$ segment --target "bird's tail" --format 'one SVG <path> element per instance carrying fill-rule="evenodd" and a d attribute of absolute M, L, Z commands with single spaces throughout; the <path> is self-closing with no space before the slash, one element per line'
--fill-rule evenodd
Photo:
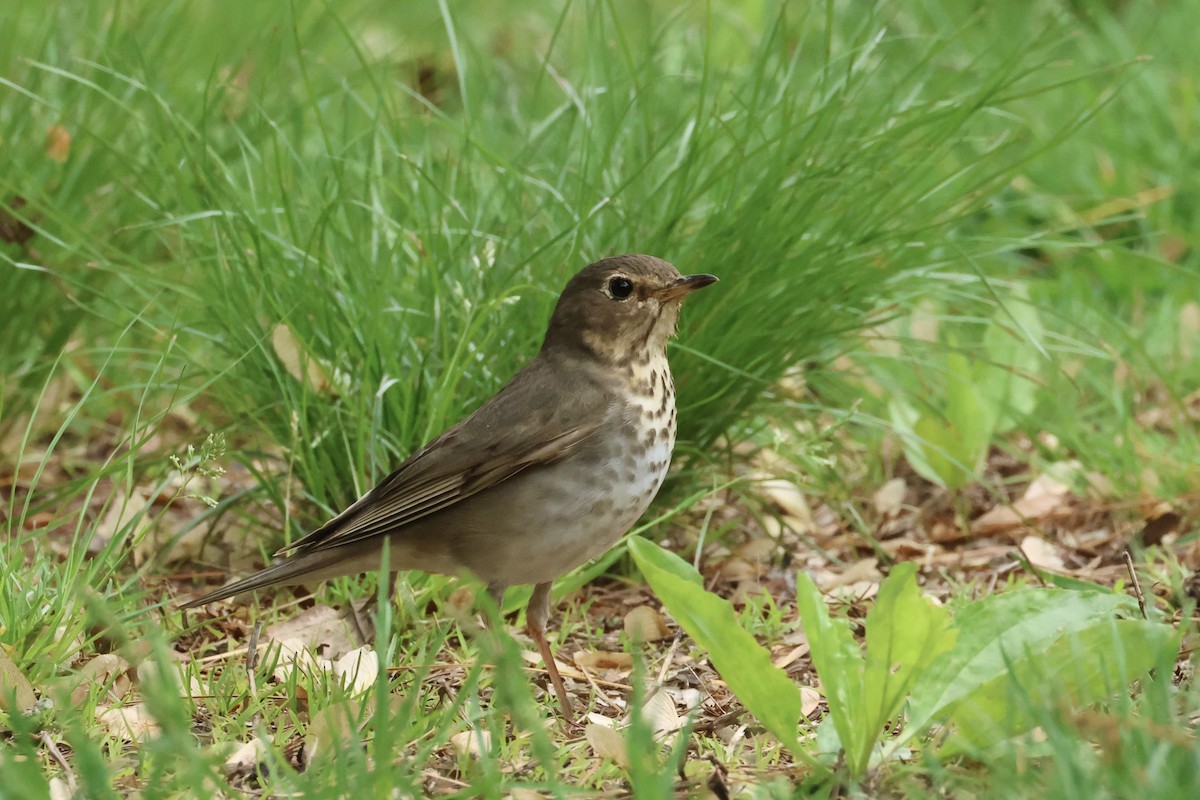
<path fill-rule="evenodd" d="M 181 604 L 180 608 L 187 609 L 224 599 L 246 592 L 270 586 L 303 583 L 343 574 L 343 570 L 337 568 L 337 563 L 346 557 L 335 548 L 291 557 L 266 567 L 258 572 L 200 597 Z"/>

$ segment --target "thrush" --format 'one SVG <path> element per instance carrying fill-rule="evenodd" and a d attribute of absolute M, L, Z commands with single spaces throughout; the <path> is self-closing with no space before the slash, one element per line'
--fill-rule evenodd
<path fill-rule="evenodd" d="M 472 573 L 484 582 L 497 604 L 508 585 L 534 584 L 526 615 L 527 631 L 537 645 L 559 701 L 569 719 L 572 707 L 545 636 L 553 580 L 606 551 L 633 526 L 653 500 L 667 473 L 676 436 L 675 389 L 666 354 L 667 340 L 675 333 L 683 298 L 718 279 L 708 274 L 683 275 L 668 261 L 633 253 L 602 260 L 585 267 L 569 281 L 556 304 L 541 349 L 493 398 L 406 460 L 373 489 L 328 522 L 276 553 L 281 558 L 261 571 L 184 604 L 185 609 L 268 586 L 295 584 L 378 570 L 385 541 L 391 569 L 451 574 Z"/>

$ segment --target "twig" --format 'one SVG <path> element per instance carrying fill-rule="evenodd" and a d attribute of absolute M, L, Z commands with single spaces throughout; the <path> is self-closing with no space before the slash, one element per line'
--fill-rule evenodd
<path fill-rule="evenodd" d="M 699 722 L 693 727 L 693 732 L 698 733 L 712 733 L 718 728 L 733 722 L 743 715 L 747 710 L 743 707 L 737 707 L 715 718 Z"/>
<path fill-rule="evenodd" d="M 581 667 L 580 670 L 587 681 L 596 693 L 596 695 L 604 704 L 613 709 L 620 711 L 624 710 L 619 704 L 612 700 L 596 680 L 589 670 Z"/>
<path fill-rule="evenodd" d="M 255 672 L 257 664 L 257 646 L 259 637 L 264 623 L 260 619 L 256 623 L 250 635 L 246 650 L 246 666 L 251 697 L 257 696 L 257 692 Z"/>
<path fill-rule="evenodd" d="M 1131 581 L 1133 591 L 1138 603 L 1139 610 L 1143 619 L 1148 619 L 1145 597 L 1140 585 L 1132 555 L 1127 547 L 1123 552 L 1126 567 Z"/>
<path fill-rule="evenodd" d="M 67 760 L 47 731 L 42 731 L 40 737 L 43 745 L 49 753 L 54 761 L 60 766 L 64 773 L 67 784 L 73 796 L 75 794 L 77 786 L 76 778 Z"/>

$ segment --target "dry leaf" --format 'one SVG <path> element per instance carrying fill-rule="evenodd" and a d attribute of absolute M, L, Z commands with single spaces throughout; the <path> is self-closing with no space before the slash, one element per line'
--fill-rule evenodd
<path fill-rule="evenodd" d="M 92 685 L 97 684 L 107 685 L 111 681 L 110 695 L 118 699 L 124 696 L 130 687 L 128 675 L 131 666 L 119 655 L 108 653 L 98 656 L 85 663 L 72 680 L 73 689 L 70 694 L 71 704 L 78 705 L 84 701 Z"/>
<path fill-rule="evenodd" d="M 622 652 L 590 651 L 581 651 L 574 654 L 574 663 L 581 668 L 592 670 L 627 670 L 632 668 L 633 658 L 631 654 Z"/>
<path fill-rule="evenodd" d="M 68 782 L 61 778 L 55 777 L 50 779 L 49 784 L 49 800 L 71 800 L 75 797 L 75 793 Z"/>
<path fill-rule="evenodd" d="M 633 609 L 624 616 L 624 630 L 626 634 L 632 641 L 639 642 L 657 641 L 671 636 L 671 632 L 662 614 L 656 609 L 646 604 Z"/>
<path fill-rule="evenodd" d="M 140 742 L 158 733 L 160 728 L 144 703 L 138 703 L 121 707 L 106 707 L 99 704 L 95 711 L 96 719 L 110 734 L 129 741 Z"/>
<path fill-rule="evenodd" d="M 22 713 L 26 712 L 33 708 L 36 703 L 36 696 L 32 685 L 17 666 L 4 647 L 0 646 L 0 709 L 6 712 L 15 711 Z M 14 701 L 10 706 L 10 700 Z"/>
<path fill-rule="evenodd" d="M 903 478 L 894 478 L 888 481 L 873 494 L 873 503 L 876 513 L 885 518 L 898 515 L 902 509 L 908 486 Z"/>
<path fill-rule="evenodd" d="M 773 665 L 777 668 L 784 669 L 796 660 L 809 652 L 810 648 L 807 641 L 794 647 L 790 651 L 772 659 Z"/>
<path fill-rule="evenodd" d="M 339 678 L 352 694 L 358 694 L 368 690 L 374 685 L 379 673 L 379 660 L 377 652 L 369 645 L 365 645 L 341 657 L 337 662 L 332 665 L 332 670 L 335 677 Z"/>
<path fill-rule="evenodd" d="M 273 674 L 274 678 L 281 683 L 286 683 L 293 671 L 298 671 L 311 674 L 323 668 L 321 662 L 329 663 L 324 659 L 318 659 L 304 644 L 299 638 L 289 638 L 272 642 L 270 646 L 278 649 Z"/>
<path fill-rule="evenodd" d="M 265 630 L 263 635 L 264 641 L 277 641 L 290 640 L 293 644 L 297 642 L 330 659 L 337 659 L 363 644 L 354 626 L 343 613 L 324 605 L 317 605 L 290 619 L 274 624 Z"/>
<path fill-rule="evenodd" d="M 803 493 L 797 486 L 789 481 L 777 477 L 760 482 L 760 491 L 786 515 L 793 521 L 792 527 L 796 532 L 801 533 L 811 530 L 813 526 L 813 519 L 811 510 Z"/>
<path fill-rule="evenodd" d="M 668 693 L 660 689 L 653 694 L 640 709 L 641 716 L 650 726 L 655 737 L 679 730 L 683 724 L 683 719 L 679 715 L 676 710 L 674 701 Z"/>
<path fill-rule="evenodd" d="M 864 558 L 838 573 L 831 573 L 825 581 L 817 583 L 823 592 L 827 592 L 840 587 L 851 586 L 858 583 L 871 582 L 877 583 L 882 577 L 877 568 L 877 558 Z"/>
<path fill-rule="evenodd" d="M 64 163 L 69 157 L 72 139 L 71 135 L 63 125 L 50 125 L 46 132 L 45 154 L 49 159 L 58 163 Z"/>
<path fill-rule="evenodd" d="M 492 752 L 492 737 L 490 732 L 485 730 L 469 730 L 460 732 L 451 736 L 450 741 L 452 746 L 459 755 L 469 755 L 473 758 L 478 759 L 485 753 Z"/>
<path fill-rule="evenodd" d="M 97 554 L 108 545 L 113 537 L 125 526 L 142 515 L 149 503 L 140 489 L 135 489 L 128 495 L 123 497 L 114 495 L 110 500 L 104 517 L 96 527 L 88 545 L 88 553 Z M 135 564 L 145 563 L 137 559 L 147 555 L 135 548 Z"/>
<path fill-rule="evenodd" d="M 1033 522 L 1040 522 L 1070 513 L 1069 487 L 1047 475 L 1042 475 L 1031 483 L 1024 495 L 1010 506 L 996 506 L 972 522 L 972 531 L 978 535 L 989 535 L 1024 526 Z"/>
<path fill-rule="evenodd" d="M 507 800 L 543 800 L 549 796 L 534 790 L 521 787 L 515 787 L 508 792 Z"/>
<path fill-rule="evenodd" d="M 1055 572 L 1065 572 L 1065 565 L 1056 548 L 1049 542 L 1035 535 L 1029 535 L 1023 539 L 1020 548 L 1033 566 Z"/>
<path fill-rule="evenodd" d="M 140 685 L 149 682 L 167 680 L 182 698 L 192 698 L 204 696 L 208 693 L 196 676 L 187 674 L 183 664 L 179 663 L 169 663 L 166 669 L 166 678 L 160 677 L 160 668 L 158 661 L 146 660 L 139 663 L 134 671 Z M 185 684 L 185 677 L 187 689 L 182 688 Z"/>
<path fill-rule="evenodd" d="M 260 764 L 266 760 L 270 743 L 270 738 L 255 737 L 251 740 L 241 744 L 223 764 L 224 773 L 228 777 L 235 775 L 249 776 L 256 773 Z"/>
<path fill-rule="evenodd" d="M 358 711 L 348 700 L 324 707 L 313 716 L 304 740 L 304 764 L 311 764 L 323 752 L 330 752 L 339 747 L 357 746 L 359 742 Z"/>
<path fill-rule="evenodd" d="M 619 732 L 609 727 L 594 723 L 586 725 L 585 736 L 594 753 L 600 758 L 611 761 L 623 768 L 627 768 L 629 764 L 628 752 L 625 741 Z"/>
<path fill-rule="evenodd" d="M 280 323 L 273 329 L 271 339 L 274 351 L 287 372 L 294 378 L 320 394 L 329 393 L 332 385 L 329 377 L 317 360 L 306 353 L 298 339 L 286 323 Z"/>
<path fill-rule="evenodd" d="M 821 705 L 821 693 L 816 688 L 801 685 L 800 690 L 802 705 L 801 712 L 803 716 L 808 717 Z"/>
<path fill-rule="evenodd" d="M 472 615 L 475 599 L 474 589 L 468 585 L 455 588 L 447 598 L 443 607 L 447 614 L 455 620 L 461 622 L 469 619 Z"/>

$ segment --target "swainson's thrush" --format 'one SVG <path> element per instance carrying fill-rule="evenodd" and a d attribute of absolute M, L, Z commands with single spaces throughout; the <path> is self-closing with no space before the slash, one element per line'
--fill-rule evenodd
<path fill-rule="evenodd" d="M 665 478 L 676 436 L 674 385 L 666 357 L 667 340 L 675 332 L 683 297 L 718 280 L 707 274 L 683 276 L 669 262 L 636 253 L 601 260 L 583 269 L 567 284 L 555 308 L 540 352 L 486 404 L 409 458 L 391 475 L 332 520 L 277 553 L 282 559 L 259 572 L 183 605 L 188 608 L 267 586 L 301 583 L 377 570 L 386 537 L 392 571 L 413 569 L 446 574 L 475 573 L 498 601 L 507 585 L 535 584 L 527 612 L 527 629 L 537 644 L 564 712 L 571 717 L 570 703 L 545 636 L 553 580 L 611 547 L 643 514 Z"/>

